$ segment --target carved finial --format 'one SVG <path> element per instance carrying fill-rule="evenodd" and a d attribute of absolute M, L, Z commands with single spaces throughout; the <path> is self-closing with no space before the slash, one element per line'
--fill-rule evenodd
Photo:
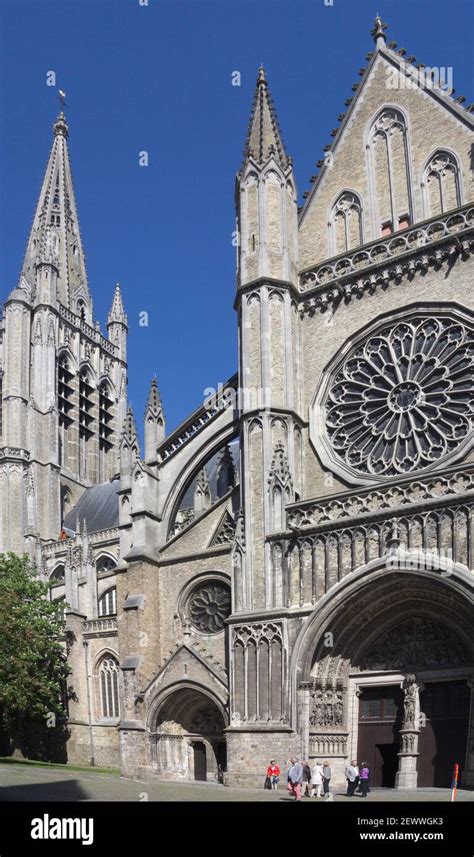
<path fill-rule="evenodd" d="M 375 18 L 374 26 L 371 32 L 371 34 L 377 47 L 381 47 L 385 44 L 386 40 L 385 31 L 387 29 L 387 25 L 383 23 L 378 13 Z"/>
<path fill-rule="evenodd" d="M 68 137 L 69 131 L 64 112 L 62 110 L 59 114 L 53 127 L 55 137 L 56 136 L 62 136 L 66 138 Z"/>

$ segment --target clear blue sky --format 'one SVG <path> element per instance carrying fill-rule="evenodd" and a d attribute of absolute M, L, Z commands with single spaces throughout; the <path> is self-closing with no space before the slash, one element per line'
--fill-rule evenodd
<path fill-rule="evenodd" d="M 46 86 L 47 71 L 55 70 L 59 86 L 67 91 L 70 149 L 80 221 L 96 315 L 103 327 L 116 280 L 121 282 L 129 320 L 129 397 L 140 422 L 151 377 L 156 371 L 170 431 L 202 402 L 204 388 L 224 382 L 237 367 L 236 317 L 233 308 L 235 288 L 235 251 L 230 240 L 234 224 L 234 177 L 241 160 L 258 64 L 265 64 L 288 152 L 293 156 L 300 195 L 308 187 L 310 177 L 355 81 L 367 51 L 374 48 L 370 33 L 376 11 L 389 23 L 388 36 L 429 66 L 453 66 L 455 91 L 472 101 L 472 2 L 463 0 L 337 0 L 329 7 L 321 0 L 151 0 L 143 8 L 137 0 L 0 0 L 0 107 L 4 122 L 0 153 L 1 300 L 16 283 L 51 141 L 51 125 L 58 111 L 57 92 Z M 138 167 L 139 150 L 149 150 L 150 167 Z M 242 87 L 231 86 L 232 71 L 241 71 Z M 139 312 L 149 312 L 149 328 L 139 326 Z"/>

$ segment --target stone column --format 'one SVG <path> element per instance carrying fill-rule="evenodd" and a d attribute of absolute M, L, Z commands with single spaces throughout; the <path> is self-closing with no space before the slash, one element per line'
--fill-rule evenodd
<path fill-rule="evenodd" d="M 471 676 L 467 683 L 471 690 L 470 707 L 469 721 L 467 745 L 465 765 L 463 770 L 461 769 L 462 778 L 461 781 L 463 788 L 474 788 L 474 676 Z"/>
<path fill-rule="evenodd" d="M 311 703 L 310 691 L 312 687 L 312 682 L 300 682 L 297 694 L 297 705 L 298 713 L 299 731 L 301 738 L 301 752 L 304 759 L 309 759 L 309 723 Z"/>
<path fill-rule="evenodd" d="M 415 789 L 417 785 L 417 779 L 418 773 L 417 769 L 420 710 L 420 701 L 419 696 L 422 686 L 418 685 L 414 674 L 408 674 L 403 682 L 404 698 L 404 718 L 400 732 L 401 749 L 399 753 L 399 766 L 396 778 L 395 787 L 399 789 Z"/>

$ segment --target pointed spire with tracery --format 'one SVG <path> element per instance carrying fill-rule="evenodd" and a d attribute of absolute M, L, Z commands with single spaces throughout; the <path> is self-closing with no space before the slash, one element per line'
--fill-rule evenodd
<path fill-rule="evenodd" d="M 157 381 L 156 376 L 152 379 L 148 398 L 147 402 L 146 413 L 150 413 L 154 416 L 158 416 L 158 414 L 162 413 L 162 405 L 158 389 Z"/>
<path fill-rule="evenodd" d="M 145 445 L 145 460 L 148 462 L 156 460 L 156 453 L 158 445 L 162 442 L 165 436 L 165 422 L 163 408 L 158 389 L 156 376 L 152 380 L 145 413 L 144 423 Z"/>
<path fill-rule="evenodd" d="M 260 66 L 259 70 L 244 154 L 246 159 L 250 156 L 259 164 L 264 164 L 272 154 L 284 170 L 291 162 L 285 150 L 272 98 L 269 89 L 264 68 Z"/>
<path fill-rule="evenodd" d="M 119 283 L 116 283 L 112 305 L 108 315 L 108 325 L 115 323 L 119 323 L 127 325 L 127 317 L 124 308 L 121 290 Z"/>
<path fill-rule="evenodd" d="M 122 434 L 122 445 L 136 446 L 138 449 L 138 438 L 135 421 L 132 408 L 133 407 L 129 406 L 127 412 L 124 422 Z"/>
<path fill-rule="evenodd" d="M 88 286 L 85 259 L 81 239 L 67 142 L 69 131 L 64 113 L 61 111 L 53 126 L 54 134 L 53 142 L 34 217 L 20 276 L 21 288 L 27 287 L 34 301 L 36 290 L 36 265 L 42 261 L 55 266 L 58 272 L 57 285 L 57 297 L 59 302 L 74 312 L 82 315 L 90 324 L 92 317 L 92 302 Z"/>

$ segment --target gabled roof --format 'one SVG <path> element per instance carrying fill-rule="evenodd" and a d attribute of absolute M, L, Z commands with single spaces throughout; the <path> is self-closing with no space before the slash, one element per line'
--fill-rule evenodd
<path fill-rule="evenodd" d="M 471 113 L 473 105 L 463 108 L 462 103 L 465 99 L 461 96 L 456 99 L 452 98 L 454 91 L 446 92 L 439 87 L 428 84 L 427 67 L 424 63 L 416 63 L 416 57 L 410 55 L 405 59 L 407 52 L 404 48 L 396 51 L 397 46 L 395 42 L 391 42 L 387 45 L 385 32 L 387 27 L 377 15 L 372 33 L 376 49 L 365 56 L 368 61 L 367 67 L 360 68 L 361 81 L 353 85 L 352 89 L 357 94 L 346 100 L 347 111 L 339 116 L 340 125 L 331 132 L 334 142 L 324 147 L 325 152 L 335 152 L 347 126 L 350 122 L 375 67 L 381 57 L 390 63 L 397 72 L 409 78 L 410 82 L 418 86 L 434 98 L 437 103 L 442 105 L 456 118 L 469 128 L 474 128 L 474 119 Z M 329 165 L 329 159 L 324 158 L 317 162 L 320 172 L 311 177 L 312 189 L 302 193 L 305 201 L 299 212 L 299 224 L 303 221 L 313 198 Z"/>

